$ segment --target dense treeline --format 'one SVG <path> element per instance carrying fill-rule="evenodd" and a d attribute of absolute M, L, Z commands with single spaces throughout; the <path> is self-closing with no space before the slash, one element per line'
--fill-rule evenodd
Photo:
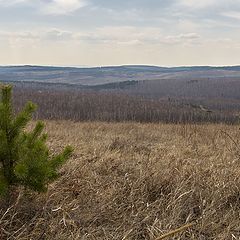
<path fill-rule="evenodd" d="M 154 99 L 139 97 L 124 93 L 118 93 L 102 91 L 88 91 L 56 89 L 49 90 L 45 89 L 40 90 L 17 86 L 14 91 L 14 102 L 16 110 L 17 111 L 23 106 L 26 101 L 30 100 L 36 103 L 39 107 L 35 117 L 39 119 L 63 119 L 77 121 L 126 121 L 149 122 L 185 123 L 192 122 L 223 122 L 231 124 L 238 123 L 238 117 L 236 112 L 231 112 L 223 108 L 215 109 L 209 111 L 200 105 L 190 103 L 185 100 L 187 99 L 175 99 L 175 100 L 167 98 L 159 99 Z"/>

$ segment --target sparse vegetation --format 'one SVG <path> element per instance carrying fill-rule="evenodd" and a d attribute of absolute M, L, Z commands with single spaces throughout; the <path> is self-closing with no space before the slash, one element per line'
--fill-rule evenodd
<path fill-rule="evenodd" d="M 19 240 L 34 239 L 56 239 L 60 240 L 73 239 L 126 239 L 130 240 L 141 239 L 154 240 L 158 237 L 182 227 L 185 229 L 177 233 L 169 239 L 183 240 L 192 239 L 214 239 L 223 240 L 238 239 L 240 235 L 239 219 L 240 213 L 240 196 L 239 192 L 240 180 L 239 142 L 240 136 L 239 126 L 215 125 L 184 125 L 121 123 L 77 123 L 66 121 L 48 121 L 46 126 L 51 139 L 48 143 L 49 148 L 57 153 L 66 143 L 74 146 L 76 150 L 72 159 L 65 164 L 61 171 L 61 178 L 50 185 L 47 195 L 24 194 L 20 191 L 16 201 L 8 209 L 1 205 L 0 212 L 0 239 L 15 239 Z M 188 223 L 197 223 L 191 227 L 186 228 Z M 31 129 L 36 124 L 32 123 Z"/>

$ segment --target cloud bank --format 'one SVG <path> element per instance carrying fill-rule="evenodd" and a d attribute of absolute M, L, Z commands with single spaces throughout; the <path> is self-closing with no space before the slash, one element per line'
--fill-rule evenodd
<path fill-rule="evenodd" d="M 67 65 L 94 65 L 136 63 L 163 65 L 175 65 L 240 64 L 239 58 L 240 54 L 240 34 L 239 30 L 240 18 L 240 0 L 155 0 L 29 0 L 0 0 L 0 21 L 1 25 L 0 32 L 0 64 L 6 62 L 23 63 L 52 64 L 56 63 Z"/>

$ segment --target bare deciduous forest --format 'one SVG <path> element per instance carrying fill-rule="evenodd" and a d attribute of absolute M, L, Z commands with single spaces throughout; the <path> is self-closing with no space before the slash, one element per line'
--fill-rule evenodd
<path fill-rule="evenodd" d="M 216 99 L 202 98 L 194 98 L 190 94 L 189 99 L 177 97 L 167 97 L 159 98 L 130 93 L 125 91 L 118 90 L 112 91 L 108 91 L 61 89 L 55 87 L 51 89 L 26 87 L 17 86 L 14 92 L 14 99 L 16 110 L 20 109 L 26 101 L 30 100 L 34 102 L 39 106 L 36 117 L 42 119 L 57 119 L 79 121 L 99 121 L 118 122 L 125 121 L 148 122 L 183 123 L 199 123 L 203 122 L 235 124 L 239 122 L 239 113 L 240 105 L 236 98 L 231 99 L 227 98 Z M 150 84 L 151 90 L 156 88 Z M 141 87 L 137 89 L 141 92 Z"/>
<path fill-rule="evenodd" d="M 240 66 L 224 67 L 183 67 L 169 68 L 150 66 L 126 66 L 83 68 L 58 67 L 30 66 L 25 66 L 0 67 L 0 78 L 5 82 L 12 83 L 15 87 L 15 103 L 18 110 L 24 101 L 31 100 L 39 105 L 38 117 L 44 119 L 65 119 L 87 121 L 127 121 L 150 122 L 185 123 L 190 122 L 194 123 L 207 122 L 217 123 L 222 122 L 229 124 L 233 124 L 238 123 L 240 108 L 239 100 L 240 78 Z M 47 107 L 50 106 L 51 110 Z"/>

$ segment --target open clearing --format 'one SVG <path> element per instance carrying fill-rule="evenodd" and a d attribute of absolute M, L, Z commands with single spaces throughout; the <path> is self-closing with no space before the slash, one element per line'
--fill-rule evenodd
<path fill-rule="evenodd" d="M 61 178 L 49 187 L 48 193 L 39 195 L 18 190 L 10 208 L 7 209 L 2 201 L 0 211 L 0 239 L 50 239 L 62 240 L 73 239 L 137 239 L 154 239 L 173 230 L 192 222 L 197 224 L 168 239 L 216 239 L 220 240 L 239 239 L 240 235 L 240 143 L 240 131 L 238 126 L 214 125 L 175 125 L 124 123 L 76 123 L 65 121 L 48 121 L 49 143 L 52 151 L 59 151 L 65 144 L 70 144 L 75 147 L 74 155 L 61 170 Z"/>

